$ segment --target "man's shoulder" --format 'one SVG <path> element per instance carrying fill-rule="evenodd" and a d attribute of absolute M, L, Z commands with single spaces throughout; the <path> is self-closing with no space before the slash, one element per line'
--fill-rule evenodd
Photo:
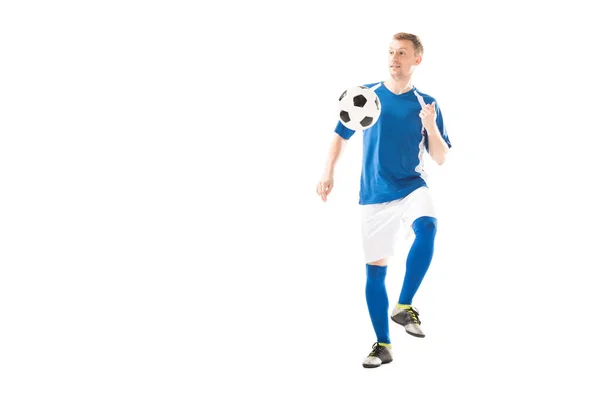
<path fill-rule="evenodd" d="M 359 85 L 367 88 L 375 90 L 379 88 L 382 84 L 381 80 L 376 82 L 374 82 L 363 84 Z"/>

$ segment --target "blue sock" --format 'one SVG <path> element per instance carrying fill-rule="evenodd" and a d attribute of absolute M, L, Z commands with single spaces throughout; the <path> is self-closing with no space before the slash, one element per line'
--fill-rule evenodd
<path fill-rule="evenodd" d="M 413 298 L 422 282 L 433 258 L 434 246 L 434 241 L 437 230 L 437 222 L 436 218 L 427 216 L 416 219 L 413 224 L 413 229 L 415 233 L 415 238 L 407 257 L 405 276 L 399 300 L 399 304 L 408 305 L 412 304 Z"/>
<path fill-rule="evenodd" d="M 389 333 L 389 319 L 388 314 L 389 302 L 385 284 L 385 278 L 387 271 L 387 266 L 377 266 L 366 264 L 367 274 L 367 278 L 365 291 L 368 309 L 372 324 L 375 331 L 378 343 L 382 343 L 391 344 Z"/>

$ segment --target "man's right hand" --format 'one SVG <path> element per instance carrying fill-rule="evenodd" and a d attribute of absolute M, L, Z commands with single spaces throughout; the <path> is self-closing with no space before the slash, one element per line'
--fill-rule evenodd
<path fill-rule="evenodd" d="M 327 197 L 331 192 L 333 188 L 334 184 L 333 176 L 329 175 L 324 175 L 320 181 L 317 185 L 316 190 L 317 193 L 321 198 L 324 202 L 327 201 Z"/>

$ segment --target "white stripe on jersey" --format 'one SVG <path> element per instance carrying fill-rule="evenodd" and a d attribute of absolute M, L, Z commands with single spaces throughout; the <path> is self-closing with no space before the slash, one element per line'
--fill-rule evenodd
<path fill-rule="evenodd" d="M 423 98 L 415 89 L 413 92 L 417 98 L 419 102 L 422 107 L 426 107 L 424 106 L 426 105 Z"/>
<path fill-rule="evenodd" d="M 422 125 L 421 135 L 422 133 L 422 138 L 419 144 L 419 154 L 418 156 L 419 162 L 415 170 L 418 174 L 419 173 L 424 180 L 427 181 L 427 174 L 424 170 L 423 165 L 424 167 L 423 155 L 425 151 L 425 130 Z M 422 96 L 415 90 L 413 92 L 417 98 L 421 106 L 424 107 L 426 105 Z"/>

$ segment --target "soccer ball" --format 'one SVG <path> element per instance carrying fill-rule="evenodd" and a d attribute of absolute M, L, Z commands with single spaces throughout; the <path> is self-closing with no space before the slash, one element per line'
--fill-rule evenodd
<path fill-rule="evenodd" d="M 354 86 L 344 91 L 339 98 L 338 104 L 339 118 L 340 122 L 348 128 L 356 131 L 368 129 L 376 123 L 380 115 L 381 108 L 379 99 L 376 93 L 366 86 Z"/>

